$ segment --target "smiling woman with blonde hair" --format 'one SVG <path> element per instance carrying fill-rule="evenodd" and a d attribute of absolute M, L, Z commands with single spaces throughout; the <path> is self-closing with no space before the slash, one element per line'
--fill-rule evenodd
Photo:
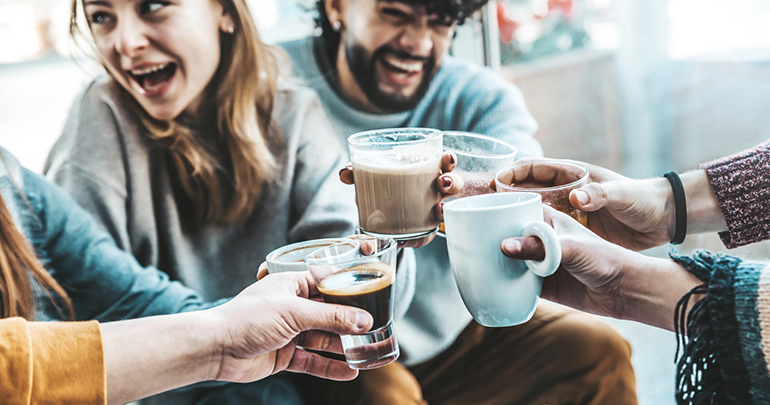
<path fill-rule="evenodd" d="M 108 230 L 120 247 L 132 253 L 142 265 L 153 265 L 202 294 L 207 301 L 234 295 L 255 279 L 259 264 L 271 250 L 295 241 L 353 233 L 356 221 L 353 191 L 337 181 L 337 171 L 344 166 L 343 149 L 330 127 L 314 92 L 283 80 L 277 54 L 261 41 L 245 0 L 73 0 L 71 28 L 72 36 L 86 35 L 108 75 L 92 82 L 74 104 L 62 134 L 49 155 L 45 170 L 48 177 L 61 185 Z M 250 392 L 248 386 L 192 389 L 153 399 L 159 403 L 230 403 L 229 390 L 238 391 L 239 400 L 254 403 L 289 403 L 300 400 L 284 382 L 270 378 L 283 386 L 269 392 L 280 397 L 262 397 L 263 391 Z M 396 308 L 408 306 L 411 269 L 398 270 L 401 287 Z M 76 24 L 82 12 L 89 27 Z"/>
<path fill-rule="evenodd" d="M 278 66 L 276 52 L 260 41 L 254 22 L 244 0 L 221 1 L 208 0 L 164 1 L 116 1 L 84 0 L 83 5 L 99 59 L 112 79 L 121 86 L 120 92 L 139 118 L 153 144 L 168 151 L 177 179 L 192 203 L 194 225 L 235 222 L 247 218 L 256 205 L 265 180 L 272 180 L 276 174 L 277 162 L 271 147 L 277 147 L 281 140 L 277 128 L 272 128 Z M 74 38 L 84 34 L 78 24 L 78 0 L 73 0 L 70 33 Z M 228 201 L 222 201 L 220 183 L 228 182 L 239 191 Z M 204 129 L 219 132 L 219 139 L 202 139 L 193 132 L 202 123 Z M 126 32 L 134 27 L 120 26 L 133 17 L 150 31 L 145 37 L 142 31 Z M 185 29 L 187 24 L 216 26 L 221 33 L 217 36 L 210 35 L 211 31 Z M 211 14 L 195 13 L 195 3 L 211 7 Z M 225 166 L 219 151 L 226 153 L 231 161 L 231 169 Z"/>

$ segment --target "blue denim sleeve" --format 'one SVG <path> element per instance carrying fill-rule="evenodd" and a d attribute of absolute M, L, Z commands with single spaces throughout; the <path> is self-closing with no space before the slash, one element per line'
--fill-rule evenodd
<path fill-rule="evenodd" d="M 197 310 L 217 305 L 222 302 L 206 303 L 198 293 L 175 281 L 170 281 L 166 274 L 154 267 L 142 267 L 131 254 L 119 249 L 110 235 L 99 227 L 93 218 L 62 190 L 35 173 L 24 170 L 24 190 L 34 215 L 32 221 L 27 221 L 31 229 L 32 243 L 51 274 L 70 295 L 78 320 L 92 319 L 107 321 Z"/>

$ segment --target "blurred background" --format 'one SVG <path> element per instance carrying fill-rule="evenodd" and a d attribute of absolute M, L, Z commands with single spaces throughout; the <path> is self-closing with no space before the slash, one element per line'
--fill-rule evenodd
<path fill-rule="evenodd" d="M 608 167 L 633 177 L 655 176 L 670 170 L 696 169 L 699 163 L 747 149 L 770 137 L 770 0 L 501 0 L 494 2 L 459 29 L 452 51 L 455 56 L 497 69 L 504 79 L 519 85 L 540 128 L 536 136 L 543 145 L 547 156 L 582 160 Z M 69 2 L 62 0 L 0 0 L 0 144 L 12 152 L 29 168 L 40 172 L 48 150 L 59 134 L 75 96 L 101 69 L 74 47 L 68 37 Z M 633 345 L 641 404 L 673 404 L 675 337 L 670 333 L 622 321 L 612 321 Z M 273 43 L 314 34 L 313 0 L 250 0 L 265 42 Z M 690 237 L 681 249 L 685 252 L 700 248 L 725 250 L 715 235 Z M 770 244 L 764 243 L 730 252 L 746 258 L 769 259 Z M 647 253 L 665 256 L 668 247 Z"/>

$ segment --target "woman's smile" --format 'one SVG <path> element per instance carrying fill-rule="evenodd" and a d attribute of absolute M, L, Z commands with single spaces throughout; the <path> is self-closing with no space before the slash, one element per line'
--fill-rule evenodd
<path fill-rule="evenodd" d="M 149 98 L 156 98 L 164 96 L 168 91 L 172 84 L 176 75 L 177 67 L 176 63 L 170 62 L 166 63 L 143 63 L 127 71 L 129 80 L 136 91 L 143 96 Z"/>

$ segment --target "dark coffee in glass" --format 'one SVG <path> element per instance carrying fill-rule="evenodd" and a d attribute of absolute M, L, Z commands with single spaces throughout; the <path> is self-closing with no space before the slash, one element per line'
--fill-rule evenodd
<path fill-rule="evenodd" d="M 345 270 L 336 273 L 322 280 L 318 288 L 325 302 L 352 306 L 367 310 L 374 318 L 374 325 L 371 329 L 378 329 L 387 325 L 390 320 L 391 307 L 393 300 L 392 278 L 390 272 L 390 266 L 381 262 L 376 262 L 357 265 Z"/>
<path fill-rule="evenodd" d="M 353 369 L 370 369 L 384 366 L 396 360 L 400 353 L 393 325 L 395 288 L 394 284 L 395 276 L 397 245 L 393 239 L 363 236 L 317 250 L 306 257 L 305 262 L 325 302 L 356 307 L 369 312 L 373 318 L 373 326 L 369 331 L 356 335 L 340 335 L 341 341 L 347 363 Z"/>

